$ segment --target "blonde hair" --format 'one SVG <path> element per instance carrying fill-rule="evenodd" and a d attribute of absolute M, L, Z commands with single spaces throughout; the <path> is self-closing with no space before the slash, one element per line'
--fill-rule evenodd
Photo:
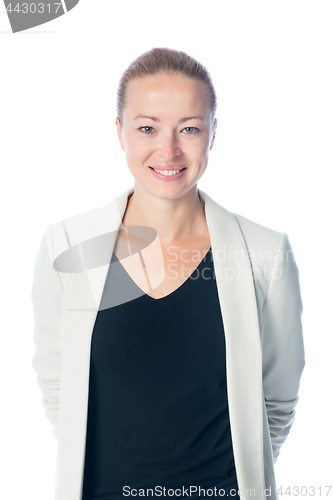
<path fill-rule="evenodd" d="M 153 48 L 136 58 L 124 72 L 119 82 L 117 93 L 117 113 L 121 126 L 123 122 L 123 110 L 126 104 L 126 91 L 128 83 L 132 80 L 156 74 L 161 72 L 174 73 L 179 73 L 185 76 L 204 82 L 208 87 L 210 94 L 210 106 L 214 123 L 217 104 L 217 100 L 215 90 L 210 75 L 205 67 L 195 59 L 184 52 L 166 48 Z"/>

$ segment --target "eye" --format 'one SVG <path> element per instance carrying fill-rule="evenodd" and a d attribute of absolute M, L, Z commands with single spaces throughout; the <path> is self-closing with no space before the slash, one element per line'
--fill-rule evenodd
<path fill-rule="evenodd" d="M 186 127 L 182 130 L 187 131 L 184 133 L 189 134 L 187 133 L 192 133 L 200 130 L 196 127 Z"/>
<path fill-rule="evenodd" d="M 145 127 L 140 127 L 139 130 L 142 130 L 144 133 L 149 134 L 152 132 L 153 128 L 154 127 L 148 126 L 143 126 Z"/>

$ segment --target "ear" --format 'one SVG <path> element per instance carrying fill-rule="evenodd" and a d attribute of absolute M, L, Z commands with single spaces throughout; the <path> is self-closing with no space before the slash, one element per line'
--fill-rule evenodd
<path fill-rule="evenodd" d="M 121 147 L 125 152 L 125 149 L 123 137 L 122 132 L 122 127 L 120 123 L 119 117 L 116 117 L 115 121 L 117 128 L 117 133 Z"/>
<path fill-rule="evenodd" d="M 215 119 L 214 122 L 213 131 L 213 135 L 210 146 L 210 150 L 212 149 L 215 139 L 216 135 L 217 121 L 217 119 Z"/>

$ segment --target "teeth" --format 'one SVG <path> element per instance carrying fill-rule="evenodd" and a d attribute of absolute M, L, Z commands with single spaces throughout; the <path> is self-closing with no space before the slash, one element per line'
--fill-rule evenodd
<path fill-rule="evenodd" d="M 169 176 L 171 175 L 175 175 L 175 174 L 180 172 L 180 170 L 158 170 L 153 168 L 155 171 L 163 175 Z"/>

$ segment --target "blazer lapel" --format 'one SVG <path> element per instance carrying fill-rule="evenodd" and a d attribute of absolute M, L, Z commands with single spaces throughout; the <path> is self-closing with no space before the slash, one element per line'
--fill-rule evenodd
<path fill-rule="evenodd" d="M 233 215 L 213 200 L 205 193 L 199 190 L 205 204 L 206 218 L 211 240 L 212 251 L 217 285 L 225 333 L 226 349 L 227 387 L 231 432 L 237 477 L 240 490 L 254 489 L 256 498 L 264 499 L 263 491 L 265 487 L 263 457 L 262 387 L 262 368 L 261 347 L 257 307 L 251 265 L 245 241 L 237 222 Z"/>
<path fill-rule="evenodd" d="M 250 262 L 245 241 L 235 217 L 202 191 L 198 190 L 205 204 L 206 218 L 211 241 L 216 280 L 225 331 L 226 349 L 227 385 L 231 433 L 239 489 L 244 491 L 248 489 L 255 490 L 255 498 L 264 500 L 263 435 L 261 349 L 255 292 Z M 135 189 L 132 187 L 116 199 L 96 211 L 89 224 L 82 232 L 76 233 L 78 225 L 67 223 L 63 228 L 67 238 L 62 250 L 76 244 L 75 259 L 69 264 L 75 267 L 74 260 L 80 262 L 76 270 L 69 275 L 69 283 L 64 303 L 63 318 L 62 360 L 63 364 L 61 386 L 59 444 L 57 469 L 59 498 L 66 500 L 80 499 L 82 494 L 88 397 L 91 337 L 101 299 L 118 230 L 121 226 L 129 195 Z M 85 242 L 100 238 L 104 237 L 98 259 L 105 264 L 95 267 L 89 260 L 89 248 L 85 247 Z"/>
<path fill-rule="evenodd" d="M 132 188 L 97 211 L 86 228 L 79 220 L 74 218 L 63 223 L 62 232 L 66 237 L 59 237 L 56 255 L 61 256 L 67 252 L 65 260 L 55 260 L 56 267 L 67 272 L 68 280 L 62 313 L 62 368 L 60 392 L 58 449 L 56 469 L 56 500 L 78 500 L 82 498 L 84 471 L 89 384 L 91 338 L 116 238 L 117 231 L 121 225 L 127 202 L 127 197 L 134 189 Z M 102 254 L 96 253 L 96 243 L 105 235 L 101 249 Z M 106 264 L 93 267 L 91 260 L 91 255 Z M 92 241 L 94 246 L 90 253 L 87 243 Z"/>

